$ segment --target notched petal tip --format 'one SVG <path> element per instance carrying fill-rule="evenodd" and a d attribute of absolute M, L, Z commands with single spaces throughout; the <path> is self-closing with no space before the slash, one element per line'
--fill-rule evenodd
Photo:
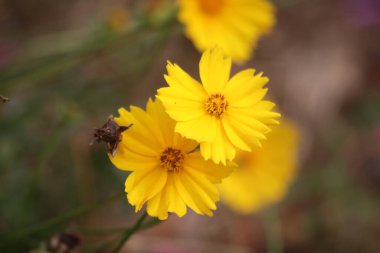
<path fill-rule="evenodd" d="M 263 74 L 263 72 L 260 72 L 254 76 L 259 77 L 263 77 L 264 72 Z"/>
<path fill-rule="evenodd" d="M 169 216 L 168 215 L 162 216 L 154 216 L 150 215 L 153 217 L 156 217 L 161 221 L 167 220 Z"/>
<path fill-rule="evenodd" d="M 172 86 L 169 84 L 172 83 L 171 80 L 170 73 L 166 74 L 165 73 L 164 78 L 165 80 L 168 85 L 169 86 L 165 86 L 167 87 L 170 86 L 168 87 Z M 166 88 L 164 87 L 159 89 L 158 90 L 164 89 L 162 88 Z"/>
<path fill-rule="evenodd" d="M 118 119 L 119 118 L 124 114 L 128 113 L 127 109 L 123 108 L 125 107 L 120 107 L 118 110 L 118 112 L 120 116 L 118 117 L 114 117 L 114 119 Z"/>

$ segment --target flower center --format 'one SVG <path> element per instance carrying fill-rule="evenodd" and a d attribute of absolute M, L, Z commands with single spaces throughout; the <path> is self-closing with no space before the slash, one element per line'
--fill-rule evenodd
<path fill-rule="evenodd" d="M 227 110 L 228 106 L 228 102 L 223 95 L 219 94 L 213 94 L 206 100 L 205 105 L 206 112 L 215 117 L 220 118 L 225 111 Z"/>
<path fill-rule="evenodd" d="M 169 172 L 179 172 L 182 167 L 183 162 L 184 158 L 184 155 L 181 150 L 175 149 L 170 147 L 165 150 L 162 153 L 160 157 L 160 163 L 161 167 L 165 169 Z"/>
<path fill-rule="evenodd" d="M 199 3 L 202 11 L 207 14 L 217 14 L 222 8 L 224 4 L 224 0 L 199 0 Z"/>

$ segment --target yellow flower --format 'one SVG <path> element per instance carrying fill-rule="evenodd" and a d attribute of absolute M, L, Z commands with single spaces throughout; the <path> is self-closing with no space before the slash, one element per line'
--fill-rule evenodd
<path fill-rule="evenodd" d="M 175 131 L 188 138 L 200 142 L 201 155 L 207 160 L 211 158 L 216 163 L 221 162 L 225 164 L 227 160 L 233 161 L 237 149 L 249 151 L 255 146 L 260 146 L 260 140 L 266 139 L 265 134 L 271 130 L 267 125 L 279 123 L 274 118 L 279 117 L 279 114 L 271 111 L 275 104 L 271 102 L 262 100 L 267 93 L 267 89 L 262 87 L 268 82 L 268 78 L 264 77 L 260 74 L 254 75 L 255 70 L 249 69 L 238 73 L 230 79 L 231 58 L 225 58 L 221 49 L 215 48 L 204 53 L 200 62 L 200 77 L 203 85 L 192 78 L 177 65 L 168 63 L 167 67 L 168 75 L 164 75 L 169 87 L 159 89 L 157 97 L 162 101 L 168 114 L 177 122 Z"/>
<path fill-rule="evenodd" d="M 294 177 L 297 166 L 297 156 L 299 135 L 296 127 L 288 122 L 281 122 L 280 126 L 274 128 L 272 132 L 268 136 L 268 140 L 263 143 L 263 147 L 250 153 L 244 152 L 238 154 L 236 162 L 239 166 L 220 186 L 221 197 L 222 201 L 235 211 L 245 214 L 256 211 L 265 206 L 281 200 L 285 195 L 290 184 Z"/>
<path fill-rule="evenodd" d="M 275 23 L 274 7 L 268 0 L 179 0 L 179 14 L 178 18 L 185 26 L 186 35 L 192 40 L 198 50 L 202 52 L 207 49 L 216 45 L 222 47 L 227 54 L 231 56 L 233 60 L 239 63 L 243 63 L 249 59 L 252 53 L 252 49 L 256 46 L 258 39 L 263 35 L 269 32 Z"/>
<path fill-rule="evenodd" d="M 215 184 L 219 182 L 231 172 L 231 168 L 217 165 L 202 158 L 197 149 L 198 143 L 184 138 L 174 132 L 175 123 L 165 112 L 161 102 L 148 100 L 146 112 L 137 107 L 131 106 L 129 112 L 123 108 L 119 109 L 120 117 L 114 119 L 118 124 L 125 126 L 132 123 L 133 125 L 130 129 L 122 133 L 122 140 L 119 144 L 115 157 L 109 156 L 115 166 L 122 170 L 133 171 L 126 180 L 125 187 L 129 203 L 134 206 L 137 213 L 147 202 L 147 211 L 149 215 L 163 219 L 168 218 L 168 212 L 176 213 L 180 217 L 186 214 L 187 206 L 199 214 L 212 216 L 212 210 L 216 209 L 215 202 L 219 200 L 219 194 Z"/>
<path fill-rule="evenodd" d="M 129 15 L 128 10 L 121 7 L 120 7 L 112 10 L 109 14 L 107 18 L 107 23 L 112 30 L 118 32 L 122 32 L 126 29 L 130 19 Z"/>

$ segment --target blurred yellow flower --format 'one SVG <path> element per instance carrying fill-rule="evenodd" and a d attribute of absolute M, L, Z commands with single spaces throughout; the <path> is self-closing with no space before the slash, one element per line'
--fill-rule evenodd
<path fill-rule="evenodd" d="M 297 166 L 297 154 L 299 143 L 299 133 L 296 127 L 288 122 L 281 122 L 281 125 L 274 128 L 272 132 L 268 135 L 268 140 L 263 143 L 263 147 L 250 153 L 246 152 L 242 152 L 237 155 L 236 162 L 239 166 L 220 186 L 221 197 L 222 201 L 232 209 L 243 214 L 254 212 L 267 205 L 272 204 L 282 199 L 287 192 L 291 182 L 294 178 Z"/>
<path fill-rule="evenodd" d="M 215 202 L 219 200 L 219 194 L 215 184 L 220 183 L 222 178 L 226 177 L 231 171 L 231 167 L 219 166 L 203 159 L 197 149 L 198 143 L 184 138 L 174 132 L 175 123 L 165 112 L 161 102 L 148 100 L 146 112 L 137 107 L 131 106 L 129 112 L 123 108 L 119 109 L 120 117 L 114 119 L 120 125 L 134 124 L 129 130 L 122 133 L 122 140 L 119 144 L 115 157 L 109 156 L 114 165 L 122 170 L 133 171 L 126 180 L 125 187 L 129 203 L 134 206 L 137 213 L 146 202 L 148 215 L 164 219 L 168 218 L 168 212 L 176 213 L 180 217 L 186 214 L 187 206 L 199 214 L 212 216 L 212 210 L 216 209 Z"/>
<path fill-rule="evenodd" d="M 271 102 L 262 100 L 267 93 L 267 89 L 262 87 L 270 80 L 260 74 L 254 75 L 255 70 L 249 69 L 238 73 L 230 79 L 231 58 L 225 58 L 222 49 L 216 48 L 205 52 L 202 56 L 200 63 L 200 77 L 203 85 L 191 77 L 176 64 L 168 63 L 167 67 L 168 75 L 164 75 L 169 87 L 159 89 L 157 97 L 162 101 L 168 114 L 177 122 L 175 131 L 188 138 L 200 142 L 201 155 L 207 160 L 211 159 L 216 163 L 225 163 L 234 159 L 237 150 L 251 151 L 252 147 L 261 145 L 260 140 L 266 139 L 265 134 L 270 131 L 269 124 L 278 124 L 277 118 L 279 114 L 271 111 L 275 104 Z"/>
<path fill-rule="evenodd" d="M 179 13 L 178 18 L 185 26 L 186 35 L 192 40 L 198 50 L 203 52 L 205 50 L 216 45 L 222 47 L 227 54 L 231 56 L 234 61 L 239 63 L 243 63 L 251 57 L 252 51 L 261 36 L 269 32 L 275 23 L 275 14 L 274 7 L 268 0 L 179 0 Z"/>
<path fill-rule="evenodd" d="M 127 9 L 125 8 L 120 7 L 112 10 L 111 11 L 108 15 L 107 19 L 107 23 L 110 28 L 111 29 L 116 32 L 122 32 L 127 28 L 129 21 L 129 14 Z"/>

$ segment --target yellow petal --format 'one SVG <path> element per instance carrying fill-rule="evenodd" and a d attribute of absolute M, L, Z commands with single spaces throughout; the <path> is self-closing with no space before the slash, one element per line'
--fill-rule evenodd
<path fill-rule="evenodd" d="M 211 216 L 213 215 L 211 209 L 215 211 L 216 207 L 212 200 L 208 194 L 210 193 L 207 192 L 198 185 L 182 170 L 181 173 L 174 174 L 174 179 L 176 187 L 184 202 L 194 211 L 199 214 Z M 217 190 L 216 193 L 217 195 Z"/>
<path fill-rule="evenodd" d="M 147 211 L 150 216 L 158 217 L 161 221 L 168 218 L 168 212 L 172 212 L 177 214 L 180 218 L 181 217 L 186 214 L 186 206 L 183 200 L 182 200 L 175 187 L 172 173 L 169 173 L 168 175 L 166 184 L 160 193 L 159 193 L 149 200 L 147 204 Z"/>
<path fill-rule="evenodd" d="M 175 121 L 169 117 L 170 116 L 166 113 L 162 103 L 158 100 L 154 101 L 151 99 L 149 99 L 147 105 L 147 112 L 152 118 L 155 123 L 155 127 L 159 129 L 163 136 L 165 143 L 165 144 L 170 146 L 173 145 L 172 140 L 173 142 L 174 134 Z"/>
<path fill-rule="evenodd" d="M 275 107 L 275 103 L 268 101 L 260 101 L 260 102 L 254 105 L 254 109 L 257 110 L 265 110 L 269 111 L 273 109 Z"/>
<path fill-rule="evenodd" d="M 231 118 L 229 118 L 229 122 L 232 129 L 239 136 L 245 137 L 244 138 L 245 142 L 251 147 L 261 147 L 261 145 L 260 141 L 266 139 L 266 137 L 263 133 L 256 129 L 255 128 L 255 124 L 254 126 L 255 121 L 253 121 L 249 123 L 244 123 L 241 121 L 235 120 Z M 270 131 L 269 127 L 267 132 Z"/>
<path fill-rule="evenodd" d="M 216 118 L 209 115 L 204 115 L 200 117 L 193 120 L 191 120 L 183 122 L 178 122 L 175 128 L 175 131 L 179 133 L 183 136 L 187 138 L 195 140 L 199 142 L 211 140 L 213 139 L 217 131 L 216 126 L 218 125 L 217 120 Z"/>
<path fill-rule="evenodd" d="M 231 66 L 231 58 L 225 56 L 223 51 L 219 48 L 214 48 L 204 52 L 200 61 L 199 67 L 200 71 L 200 75 L 202 83 L 209 95 L 222 92 L 229 79 Z"/>
<path fill-rule="evenodd" d="M 238 73 L 230 80 L 226 86 L 225 90 L 223 92 L 233 107 L 234 106 L 240 107 L 243 106 L 247 106 L 255 104 L 263 98 L 268 90 L 262 88 L 270 79 L 263 77 L 259 74 L 255 76 L 254 75 L 255 70 L 251 69 L 247 69 L 249 70 L 242 71 Z"/>
<path fill-rule="evenodd" d="M 127 197 L 131 205 L 136 206 L 136 211 L 140 210 L 145 202 L 161 191 L 164 186 L 166 182 L 167 176 L 167 172 L 162 169 L 159 167 L 154 169 L 145 171 L 137 171 L 133 172 L 134 176 L 131 180 L 133 180 L 133 185 L 130 189 L 129 187 Z M 129 185 L 127 182 L 125 186 Z"/>
<path fill-rule="evenodd" d="M 182 199 L 188 207 L 189 207 L 195 212 L 198 214 L 203 214 L 202 210 L 198 208 L 198 207 L 196 203 L 193 198 L 194 198 L 189 192 L 185 185 L 183 184 L 179 175 L 179 173 L 177 173 L 173 175 L 175 186 L 178 192 Z"/>
<path fill-rule="evenodd" d="M 222 121 L 223 127 L 229 140 L 230 140 L 233 145 L 241 150 L 247 151 L 251 151 L 251 149 L 249 145 L 234 131 L 229 122 L 228 119 L 223 119 Z"/>
<path fill-rule="evenodd" d="M 236 26 L 235 24 L 228 21 L 223 23 L 215 24 L 214 27 L 215 30 L 213 34 L 214 40 L 219 42 L 217 43 L 213 43 L 223 48 L 226 54 L 232 56 L 232 58 L 236 63 L 241 64 L 245 62 L 251 57 L 252 51 L 255 47 L 256 41 L 259 37 L 257 33 L 255 28 L 249 27 L 251 33 L 247 39 L 241 39 L 246 37 L 242 26 Z M 224 39 L 228 37 L 228 40 Z"/>
<path fill-rule="evenodd" d="M 219 200 L 219 193 L 215 185 L 208 180 L 201 172 L 194 170 L 188 170 L 184 169 L 180 176 L 184 184 L 188 186 L 189 191 L 193 192 L 194 199 L 198 202 L 204 204 L 208 209 L 212 210 L 216 210 L 215 202 Z"/>
<path fill-rule="evenodd" d="M 151 169 L 157 166 L 158 164 L 158 160 L 156 156 L 148 156 L 139 154 L 127 149 L 119 144 L 119 147 L 115 156 L 109 155 L 109 157 L 113 164 L 118 168 L 122 170 L 132 171 L 139 170 Z"/>
<path fill-rule="evenodd" d="M 205 93 L 204 88 L 195 80 L 177 65 L 169 62 L 167 66 L 168 75 L 165 75 L 165 79 L 170 87 L 181 89 L 187 92 L 187 97 L 192 98 L 197 101 L 201 95 Z"/>
<path fill-rule="evenodd" d="M 283 198 L 295 174 L 295 170 L 297 166 L 296 152 L 298 148 L 298 133 L 296 128 L 291 124 L 285 121 L 278 126 L 274 127 L 272 132 L 268 134 L 268 140 L 264 142 L 262 148 L 254 149 L 253 152 L 242 152 L 237 155 L 236 160 L 240 167 L 235 170 L 231 176 L 224 180 L 220 187 L 222 200 L 233 209 L 241 213 L 248 213 L 256 211 L 267 205 L 278 201 Z"/>
<path fill-rule="evenodd" d="M 196 212 L 200 214 L 205 214 L 209 216 L 213 215 L 211 210 L 215 210 L 216 208 L 215 203 L 218 199 L 218 192 L 215 186 L 213 185 L 210 186 L 208 181 L 203 178 L 200 178 L 199 181 L 194 181 L 193 177 L 185 171 L 180 171 L 182 172 L 177 174 L 176 182 L 176 186 L 182 198 L 188 206 Z"/>
<path fill-rule="evenodd" d="M 160 147 L 164 147 L 166 145 L 161 131 L 156 127 L 151 127 L 155 125 L 155 122 L 150 115 L 140 108 L 138 107 L 132 106 L 130 107 L 131 115 L 132 113 L 138 122 L 135 127 L 139 127 L 139 132 L 144 133 L 153 137 L 151 141 L 151 145 L 155 143 L 157 143 L 156 145 Z"/>
<path fill-rule="evenodd" d="M 265 124 L 254 117 L 254 109 L 250 108 L 230 108 L 228 109 L 226 117 L 232 125 L 236 123 L 240 125 L 241 124 L 245 125 L 250 128 L 259 132 L 260 133 L 265 133 L 271 130 L 270 129 L 266 124 Z"/>
<path fill-rule="evenodd" d="M 168 218 L 167 202 L 165 198 L 165 196 L 162 192 L 160 193 L 159 193 L 148 201 L 147 206 L 147 212 L 150 216 L 157 217 L 161 220 L 164 220 Z"/>
<path fill-rule="evenodd" d="M 128 171 L 132 171 L 134 169 L 129 165 L 131 164 L 126 163 L 125 154 L 126 151 L 124 147 L 120 147 L 122 146 L 120 144 L 114 157 L 110 154 L 108 154 L 108 156 L 112 163 L 119 169 Z"/>
<path fill-rule="evenodd" d="M 204 142 L 200 144 L 200 149 L 202 157 L 206 160 L 207 160 L 211 159 L 212 155 L 211 154 L 211 143 L 209 142 Z"/>
<path fill-rule="evenodd" d="M 193 119 L 201 116 L 205 114 L 204 105 L 205 97 L 201 102 L 187 99 L 181 97 L 181 93 L 174 88 L 162 88 L 158 90 L 158 94 L 157 98 L 164 104 L 166 111 L 170 116 L 177 121 L 185 121 Z M 167 94 L 173 92 L 178 95 Z"/>
<path fill-rule="evenodd" d="M 186 154 L 191 152 L 195 150 L 199 144 L 199 143 L 193 140 L 188 139 L 181 136 L 180 134 L 176 133 L 175 134 L 173 142 L 174 147 L 176 147 L 181 150 Z"/>
<path fill-rule="evenodd" d="M 218 5 L 216 9 L 208 11 L 203 7 L 205 0 L 179 0 L 179 11 L 178 18 L 180 22 L 184 24 L 186 36 L 190 38 L 198 50 L 202 52 L 211 47 L 217 45 L 224 49 L 225 53 L 231 56 L 234 61 L 242 64 L 250 58 L 252 49 L 260 38 L 271 30 L 275 22 L 275 15 L 273 6 L 270 1 L 264 0 L 257 1 L 253 0 L 248 0 L 244 1 L 238 0 L 218 1 Z"/>
<path fill-rule="evenodd" d="M 184 85 L 179 85 L 180 81 L 173 78 L 173 77 L 165 75 L 165 78 L 166 82 L 170 85 L 167 87 L 161 88 L 157 90 L 157 93 L 159 97 L 161 96 L 171 98 L 178 98 L 178 96 L 181 100 L 185 100 L 189 102 L 187 103 L 202 102 L 207 95 L 205 92 L 204 88 L 199 84 L 194 84 L 196 88 L 197 89 L 193 89 L 189 87 L 185 87 Z M 185 82 L 187 81 L 183 81 L 181 82 Z"/>
<path fill-rule="evenodd" d="M 153 135 L 155 132 L 148 129 L 142 122 L 147 122 L 143 119 L 150 116 L 139 114 L 137 119 L 132 113 L 127 111 L 123 108 L 119 108 L 120 117 L 114 119 L 120 125 L 134 124 L 131 128 L 126 131 L 122 133 L 122 140 L 119 146 L 123 146 L 126 148 L 131 147 L 135 153 L 142 154 L 149 156 L 153 156 L 157 154 L 157 150 L 161 148 L 162 142 L 162 137 L 157 137 Z M 136 111 L 140 112 L 138 108 L 133 107 L 133 111 L 136 112 Z M 150 120 L 150 126 L 152 123 Z"/>
<path fill-rule="evenodd" d="M 120 116 L 119 117 L 115 117 L 114 119 L 117 124 L 121 126 L 127 126 L 131 124 L 131 122 L 135 120 L 133 116 L 124 108 L 120 108 L 119 107 L 118 112 Z"/>
<path fill-rule="evenodd" d="M 134 187 L 135 181 L 135 173 L 130 173 L 132 174 L 129 174 L 125 182 L 125 192 L 127 192 L 127 193 Z"/>
<path fill-rule="evenodd" d="M 225 133 L 220 121 L 218 121 L 216 125 L 215 137 L 212 141 L 206 142 L 201 142 L 200 147 L 201 153 L 204 158 L 207 159 L 211 158 L 214 163 L 218 163 L 222 162 L 225 166 L 227 161 L 232 161 L 236 154 L 236 150 Z"/>
<path fill-rule="evenodd" d="M 203 174 L 204 175 L 213 183 L 220 183 L 222 179 L 226 177 L 231 174 L 231 173 L 235 168 L 236 167 L 230 165 L 226 166 L 220 164 L 216 164 L 211 161 L 207 161 L 203 159 L 200 153 L 201 152 L 195 152 L 193 153 L 188 155 L 188 159 L 185 160 L 184 167 L 186 170 L 192 172 L 192 171 L 196 171 Z"/>
<path fill-rule="evenodd" d="M 127 149 L 131 149 L 133 152 L 146 156 L 151 156 L 149 157 L 155 156 L 158 154 L 158 150 L 162 148 L 155 141 L 152 143 L 150 138 L 149 138 L 142 132 L 138 129 L 136 130 L 131 128 L 127 134 L 127 132 L 123 133 L 122 141 L 119 145 L 119 146 L 123 146 Z"/>
<path fill-rule="evenodd" d="M 186 205 L 180 196 L 175 186 L 173 174 L 169 174 L 171 175 L 168 175 L 168 180 L 167 185 L 165 189 L 165 195 L 167 199 L 169 204 L 168 207 L 168 211 L 172 212 L 177 214 L 178 217 L 181 217 L 185 215 L 187 211 Z"/>

